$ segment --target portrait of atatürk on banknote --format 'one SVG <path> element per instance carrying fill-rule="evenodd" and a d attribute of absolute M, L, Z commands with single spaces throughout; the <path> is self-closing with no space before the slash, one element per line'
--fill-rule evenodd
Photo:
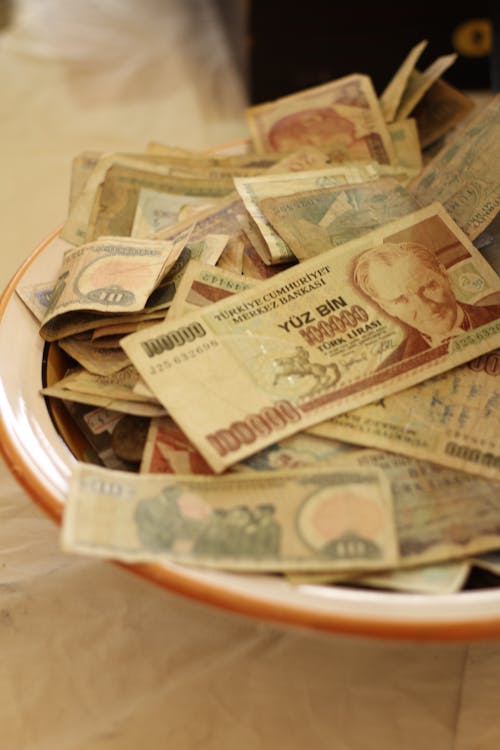
<path fill-rule="evenodd" d="M 383 363 L 383 368 L 429 349 L 448 345 L 452 338 L 500 318 L 500 304 L 471 304 L 457 298 L 446 267 L 433 250 L 420 242 L 404 241 L 380 244 L 362 253 L 355 261 L 353 282 L 386 313 L 403 323 L 407 330 L 407 336 Z"/>

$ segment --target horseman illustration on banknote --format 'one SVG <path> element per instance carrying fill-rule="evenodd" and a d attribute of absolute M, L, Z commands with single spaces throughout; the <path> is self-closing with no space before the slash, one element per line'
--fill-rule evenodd
<path fill-rule="evenodd" d="M 341 376 L 340 370 L 337 364 L 333 362 L 328 364 L 324 364 L 311 362 L 309 353 L 303 346 L 295 346 L 295 353 L 290 356 L 277 358 L 272 361 L 272 366 L 274 370 L 273 386 L 276 386 L 282 379 L 295 378 L 305 378 L 312 379 L 313 383 L 312 387 L 304 395 L 310 396 L 336 385 Z"/>

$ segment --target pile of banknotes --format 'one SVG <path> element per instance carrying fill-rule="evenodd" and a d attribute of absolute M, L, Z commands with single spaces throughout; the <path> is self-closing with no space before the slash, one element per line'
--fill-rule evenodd
<path fill-rule="evenodd" d="M 89 444 L 88 460 L 80 460 L 71 480 L 62 533 L 65 549 L 119 560 L 165 562 L 286 576 L 292 582 L 337 583 L 429 592 L 453 592 L 464 586 L 474 565 L 500 575 L 500 270 L 498 208 L 500 204 L 500 94 L 478 102 L 441 79 L 457 56 L 443 55 L 424 71 L 416 64 L 426 45 L 424 40 L 409 53 L 379 97 L 368 75 L 357 73 L 247 109 L 248 139 L 200 153 L 151 141 L 140 154 L 82 152 L 73 161 L 68 215 L 60 235 L 66 247 L 57 277 L 16 290 L 36 318 L 42 339 L 66 361 L 64 376 L 41 389 L 41 396 L 63 405 Z"/>

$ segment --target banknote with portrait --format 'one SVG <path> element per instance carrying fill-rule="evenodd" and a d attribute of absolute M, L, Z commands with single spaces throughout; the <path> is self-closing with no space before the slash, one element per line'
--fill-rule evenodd
<path fill-rule="evenodd" d="M 288 435 L 411 386 L 500 346 L 500 279 L 439 203 L 418 211 L 298 265 L 250 289 L 170 322 L 166 321 L 124 338 L 120 343 L 153 392 L 215 471 L 220 471 Z"/>
<path fill-rule="evenodd" d="M 250 107 L 245 112 L 255 150 L 259 152 L 291 152 L 307 144 L 317 146 L 328 153 L 331 163 L 372 160 L 385 164 L 397 164 L 397 159 L 370 76 L 357 73 L 268 102 Z"/>

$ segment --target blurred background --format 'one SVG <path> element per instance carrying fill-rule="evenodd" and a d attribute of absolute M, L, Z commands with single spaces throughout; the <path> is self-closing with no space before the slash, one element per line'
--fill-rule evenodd
<path fill-rule="evenodd" d="M 83 150 L 134 152 L 143 151 L 149 140 L 198 150 L 247 137 L 243 111 L 248 101 L 244 74 L 245 4 L 212 0 L 5 0 L 0 0 L 0 88 L 1 94 L 0 151 L 3 178 L 0 182 L 3 251 L 0 267 L 0 288 L 4 287 L 23 259 L 66 219 L 72 159 Z"/>
<path fill-rule="evenodd" d="M 250 97 L 254 103 L 263 101 L 355 72 L 370 74 L 377 92 L 381 93 L 397 68 L 411 48 L 425 38 L 430 42 L 418 62 L 418 69 L 425 69 L 439 55 L 455 52 L 460 56 L 444 77 L 450 84 L 465 90 L 500 89 L 500 59 L 499 55 L 500 7 L 498 0 L 478 0 L 472 3 L 461 3 L 451 0 L 436 2 L 403 3 L 358 1 L 354 4 L 311 0 L 304 4 L 293 5 L 285 0 L 249 0 L 248 11 Z"/>

